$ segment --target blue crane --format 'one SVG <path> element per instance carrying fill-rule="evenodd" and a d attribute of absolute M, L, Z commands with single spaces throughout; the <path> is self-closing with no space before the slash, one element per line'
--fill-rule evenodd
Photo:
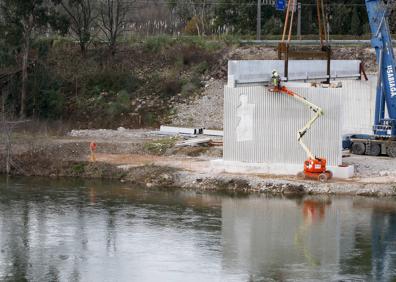
<path fill-rule="evenodd" d="M 391 33 L 389 27 L 388 21 L 391 10 L 391 5 L 393 1 L 388 0 L 386 3 L 382 0 L 365 0 L 366 8 L 367 9 L 372 36 L 371 43 L 376 52 L 376 57 L 378 65 L 378 79 L 376 95 L 375 116 L 373 130 L 373 135 L 352 135 L 346 140 L 344 148 L 350 148 L 353 154 L 365 155 L 363 154 L 372 155 L 386 154 L 392 157 L 396 157 L 396 82 L 395 78 L 396 70 L 396 63 L 392 43 Z M 386 116 L 386 110 L 388 115 Z"/>

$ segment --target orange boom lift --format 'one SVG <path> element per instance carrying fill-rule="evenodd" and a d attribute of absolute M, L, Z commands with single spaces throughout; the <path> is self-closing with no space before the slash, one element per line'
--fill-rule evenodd
<path fill-rule="evenodd" d="M 298 141 L 301 146 L 307 154 L 308 158 L 304 163 L 304 171 L 297 174 L 297 178 L 318 180 L 324 182 L 332 178 L 332 172 L 327 170 L 326 166 L 327 162 L 326 159 L 314 156 L 310 149 L 306 145 L 303 141 L 303 138 L 309 129 L 310 129 L 317 119 L 324 115 L 323 109 L 307 100 L 307 99 L 288 89 L 284 85 L 279 88 L 275 86 L 274 92 L 282 93 L 292 97 L 310 108 L 314 112 L 314 116 L 309 120 L 305 126 L 298 131 Z"/>

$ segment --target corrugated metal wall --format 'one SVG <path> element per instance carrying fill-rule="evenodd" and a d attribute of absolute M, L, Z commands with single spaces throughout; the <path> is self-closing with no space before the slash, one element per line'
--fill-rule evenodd
<path fill-rule="evenodd" d="M 369 81 L 359 80 L 348 80 L 342 81 L 343 87 L 345 91 L 342 98 L 343 104 L 343 114 L 344 118 L 343 125 L 343 134 L 354 133 L 361 133 L 372 134 L 372 128 L 374 121 L 375 108 L 376 88 L 377 81 L 375 76 L 369 76 Z"/>
<path fill-rule="evenodd" d="M 224 104 L 224 161 L 238 161 L 250 163 L 268 163 L 301 164 L 307 157 L 297 141 L 297 132 L 312 117 L 312 111 L 291 97 L 282 94 L 269 92 L 264 86 L 252 86 L 231 88 L 226 86 Z M 314 154 L 327 159 L 329 165 L 340 165 L 342 161 L 341 148 L 342 114 L 341 99 L 344 89 L 304 88 L 291 88 L 295 91 L 323 108 L 326 114 L 314 124 L 311 130 L 304 138 L 305 142 L 312 150 Z M 245 99 L 247 99 L 247 105 L 242 105 Z"/>

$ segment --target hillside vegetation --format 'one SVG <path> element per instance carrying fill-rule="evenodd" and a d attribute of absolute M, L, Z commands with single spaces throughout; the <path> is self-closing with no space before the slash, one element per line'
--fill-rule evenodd
<path fill-rule="evenodd" d="M 35 42 L 32 64 L 29 71 L 26 115 L 42 119 L 60 119 L 73 122 L 75 126 L 95 128 L 100 127 L 110 128 L 120 126 L 130 127 L 153 126 L 166 121 L 174 104 L 184 102 L 200 92 L 203 81 L 215 70 L 227 46 L 225 42 L 212 42 L 193 37 L 173 39 L 166 36 L 159 36 L 120 45 L 118 52 L 114 56 L 109 54 L 106 48 L 99 43 L 88 51 L 85 57 L 81 55 L 78 45 L 72 41 L 62 39 L 42 39 Z M 18 112 L 20 80 L 17 74 L 7 87 L 8 96 L 6 102 L 8 109 Z"/>

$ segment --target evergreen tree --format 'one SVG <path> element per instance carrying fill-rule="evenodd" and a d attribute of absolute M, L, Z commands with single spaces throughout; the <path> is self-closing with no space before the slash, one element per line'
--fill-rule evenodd
<path fill-rule="evenodd" d="M 355 7 L 353 10 L 352 14 L 351 23 L 351 28 L 350 28 L 352 36 L 353 35 L 361 35 L 362 33 L 362 24 L 359 15 L 358 10 L 359 9 Z"/>
<path fill-rule="evenodd" d="M 80 46 L 81 54 L 85 56 L 87 47 L 92 39 L 92 29 L 96 22 L 98 16 L 97 5 L 98 4 L 96 0 L 52 0 L 55 4 L 61 5 L 67 17 L 70 24 L 70 28 L 73 33 L 78 39 Z"/>
<path fill-rule="evenodd" d="M 256 11 L 257 7 L 256 5 L 257 1 L 253 0 L 220 0 L 216 8 L 215 13 L 215 25 L 219 27 L 226 27 L 235 33 L 245 34 L 249 34 L 253 33 L 256 29 Z"/>
<path fill-rule="evenodd" d="M 6 38 L 7 45 L 13 45 L 14 49 L 22 59 L 20 65 L 22 74 L 21 85 L 20 110 L 20 116 L 23 117 L 26 115 L 26 104 L 25 106 L 27 91 L 28 72 L 29 60 L 29 55 L 31 47 L 31 42 L 41 29 L 46 29 L 50 25 L 55 29 L 65 32 L 67 29 L 67 24 L 62 17 L 57 14 L 55 8 L 46 1 L 44 0 L 2 0 L 0 3 L 0 8 L 2 12 L 3 26 L 1 29 L 3 38 Z"/>

